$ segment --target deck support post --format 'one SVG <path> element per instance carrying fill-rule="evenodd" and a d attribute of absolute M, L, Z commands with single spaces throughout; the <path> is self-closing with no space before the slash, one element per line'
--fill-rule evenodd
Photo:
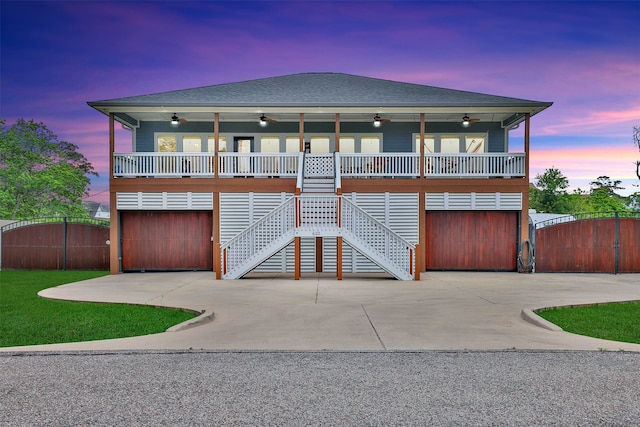
<path fill-rule="evenodd" d="M 421 268 L 420 256 L 421 252 L 420 253 L 421 246 L 418 242 L 415 247 L 415 264 L 416 262 L 415 269 L 414 280 L 419 282 L 420 278 Z"/>
<path fill-rule="evenodd" d="M 114 113 L 109 113 L 109 171 L 110 205 L 110 227 L 109 236 L 110 246 L 109 250 L 110 256 L 110 274 L 116 274 L 120 273 L 120 261 L 119 257 L 120 251 L 119 226 L 120 226 L 118 218 L 117 201 L 116 193 L 110 189 L 114 188 L 113 183 L 114 178 L 113 174 L 114 170 L 113 157 L 115 149 L 115 128 L 114 124 L 115 118 Z"/>
<path fill-rule="evenodd" d="M 301 238 L 297 235 L 294 239 L 294 280 L 300 280 L 301 270 Z"/>
<path fill-rule="evenodd" d="M 421 185 L 418 195 L 418 244 L 416 247 L 416 265 L 415 267 L 417 275 L 422 269 L 424 265 L 426 268 L 426 257 L 427 255 L 423 248 L 427 248 L 426 241 L 426 205 L 425 200 L 426 196 L 425 185 Z M 420 180 L 424 180 L 425 176 L 425 133 L 426 129 L 425 118 L 425 113 L 420 113 L 420 143 L 419 172 Z M 421 181 L 426 184 L 426 181 Z"/>
<path fill-rule="evenodd" d="M 337 239 L 337 280 L 342 280 L 343 278 L 343 270 L 342 255 L 343 257 L 342 248 L 343 250 L 342 244 L 343 244 L 342 240 L 342 236 L 338 236 Z"/>
<path fill-rule="evenodd" d="M 525 250 L 525 242 L 529 240 L 529 188 L 529 170 L 530 148 L 530 113 L 526 113 L 525 116 L 524 142 L 525 160 L 525 173 L 522 198 L 522 205 L 520 225 L 520 240 L 519 244 L 521 261 L 524 266 L 529 264 L 528 250 Z M 530 272 L 528 269 L 522 269 L 521 273 Z"/>
<path fill-rule="evenodd" d="M 215 243 L 214 246 L 214 270 L 216 278 L 216 280 L 218 280 L 222 279 L 221 268 L 221 247 L 220 243 Z"/>

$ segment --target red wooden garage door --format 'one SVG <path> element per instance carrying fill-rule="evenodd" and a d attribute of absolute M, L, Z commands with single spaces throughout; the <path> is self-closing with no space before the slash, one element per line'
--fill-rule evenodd
<path fill-rule="evenodd" d="M 126 211 L 121 213 L 122 257 L 122 270 L 212 270 L 212 211 Z"/>
<path fill-rule="evenodd" d="M 490 211 L 486 212 L 470 211 L 428 211 L 426 217 L 426 269 L 447 270 L 474 270 L 497 271 L 516 271 L 517 231 L 517 212 L 509 211 Z"/>

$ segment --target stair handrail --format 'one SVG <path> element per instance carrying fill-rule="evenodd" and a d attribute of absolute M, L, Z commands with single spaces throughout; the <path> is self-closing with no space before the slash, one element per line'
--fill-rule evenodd
<path fill-rule="evenodd" d="M 283 236 L 290 232 L 293 233 L 295 226 L 295 220 L 294 197 L 290 197 L 281 204 L 254 223 L 225 243 L 221 243 L 220 247 L 221 259 L 221 270 L 224 276 L 229 272 L 250 261 L 256 261 L 251 258 L 253 258 Z"/>
<path fill-rule="evenodd" d="M 416 245 L 403 238 L 387 226 L 373 217 L 357 205 L 347 198 L 342 197 L 341 210 L 341 225 L 342 229 L 348 231 L 356 237 L 371 250 L 376 252 L 404 271 L 408 272 L 411 277 L 415 277 L 416 261 Z"/>
<path fill-rule="evenodd" d="M 305 164 L 305 153 L 306 152 L 302 151 L 299 153 L 298 162 L 298 170 L 296 186 L 296 194 L 300 194 L 301 193 L 303 189 Z"/>

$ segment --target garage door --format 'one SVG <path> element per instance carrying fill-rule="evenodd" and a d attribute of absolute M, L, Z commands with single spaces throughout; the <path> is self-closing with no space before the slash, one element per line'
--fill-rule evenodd
<path fill-rule="evenodd" d="M 516 271 L 517 231 L 517 225 L 518 213 L 511 211 L 490 211 L 486 212 L 470 211 L 428 211 L 426 217 L 426 269 L 438 270 L 503 271 Z"/>
<path fill-rule="evenodd" d="M 142 270 L 212 270 L 212 211 L 123 211 L 121 215 L 122 257 L 122 267 L 123 271 Z"/>

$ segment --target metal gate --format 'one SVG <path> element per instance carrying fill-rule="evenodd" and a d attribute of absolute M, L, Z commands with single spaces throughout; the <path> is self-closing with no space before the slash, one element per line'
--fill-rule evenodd
<path fill-rule="evenodd" d="M 626 273 L 640 273 L 640 213 L 593 213 L 575 214 L 536 223 L 534 236 L 535 258 L 535 272 L 541 272 Z"/>
<path fill-rule="evenodd" d="M 5 226 L 0 229 L 1 252 L 0 265 L 2 269 L 66 270 L 109 270 L 109 222 L 73 218 L 56 217 L 54 218 L 41 218 L 14 222 Z"/>

